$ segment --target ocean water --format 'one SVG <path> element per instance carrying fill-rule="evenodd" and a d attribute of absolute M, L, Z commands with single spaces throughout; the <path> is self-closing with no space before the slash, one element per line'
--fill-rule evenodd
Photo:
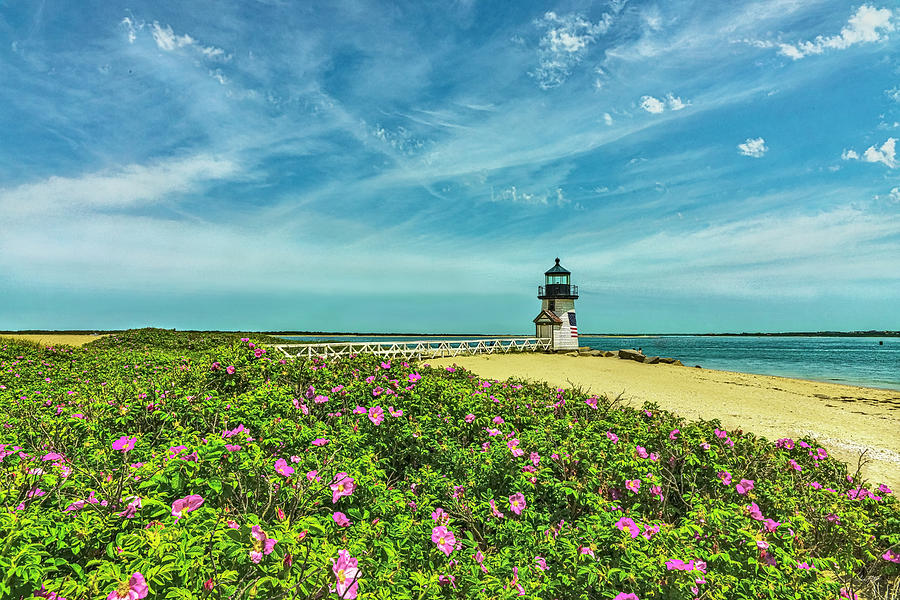
<path fill-rule="evenodd" d="M 622 338 L 580 337 L 579 344 L 599 349 L 641 348 L 645 354 L 677 358 L 688 366 L 700 365 L 704 368 L 788 377 L 900 390 L 900 338 L 851 337 L 747 336 L 732 337 L 702 336 L 661 336 L 657 337 Z"/>
<path fill-rule="evenodd" d="M 726 337 L 708 336 L 597 337 L 581 336 L 578 344 L 597 349 L 614 351 L 623 348 L 641 348 L 645 355 L 677 358 L 687 366 L 699 365 L 704 368 L 797 378 L 900 390 L 900 337 L 868 337 L 730 336 Z M 478 339 L 471 336 L 450 336 L 438 338 L 406 337 L 320 337 L 298 336 L 287 339 L 299 341 L 368 341 L 453 340 Z"/>

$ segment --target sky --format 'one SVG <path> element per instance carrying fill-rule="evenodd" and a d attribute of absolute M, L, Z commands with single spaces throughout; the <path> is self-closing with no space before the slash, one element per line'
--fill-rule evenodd
<path fill-rule="evenodd" d="M 715 332 L 900 329 L 900 170 L 895 146 L 900 135 L 900 10 L 894 2 L 854 3 L 815 0 L 546 2 L 467 0 L 432 2 L 222 0 L 217 2 L 0 0 L 0 329 L 111 329 L 148 326 L 188 329 L 499 333 L 531 333 L 540 305 L 536 289 L 558 256 L 581 291 L 576 307 L 580 332 Z"/>

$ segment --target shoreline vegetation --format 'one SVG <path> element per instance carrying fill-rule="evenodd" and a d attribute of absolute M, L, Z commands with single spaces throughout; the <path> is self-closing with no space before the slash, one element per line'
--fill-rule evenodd
<path fill-rule="evenodd" d="M 540 354 L 484 355 L 425 360 L 433 364 L 445 366 L 457 364 L 482 376 L 502 380 L 514 378 L 564 387 L 577 387 L 613 398 L 619 396 L 634 403 L 653 402 L 686 418 L 701 419 L 721 419 L 728 427 L 743 428 L 773 439 L 789 435 L 814 437 L 832 445 L 836 457 L 853 464 L 865 449 L 870 463 L 865 472 L 900 488 L 900 439 L 893 433 L 900 429 L 900 390 L 843 384 L 816 380 L 669 365 L 645 365 L 632 361 L 611 359 L 576 358 L 562 354 Z M 58 334 L 0 334 L 0 340 L 12 338 L 50 346 L 59 345 L 81 346 L 110 335 Z M 176 332 L 159 329 L 162 334 L 174 333 L 198 343 L 222 342 L 246 334 L 225 332 Z M 277 343 L 277 336 L 258 336 L 254 338 L 269 343 Z"/>
<path fill-rule="evenodd" d="M 629 360 L 572 356 L 561 354 L 524 354 L 486 355 L 431 359 L 423 362 L 442 367 L 456 365 L 486 378 L 504 381 L 510 378 L 545 383 L 563 388 L 577 387 L 589 393 L 615 398 L 637 407 L 648 401 L 688 419 L 719 420 L 730 429 L 742 429 L 772 439 L 807 436 L 817 439 L 842 461 L 855 465 L 861 452 L 866 451 L 866 475 L 900 488 L 900 418 L 900 390 L 875 388 L 792 378 L 662 364 L 648 365 Z"/>
<path fill-rule="evenodd" d="M 814 424 L 829 414 L 806 407 L 784 379 L 633 362 L 535 353 L 470 357 L 473 368 L 364 355 L 334 359 L 286 360 L 262 337 L 146 329 L 107 336 L 79 349 L 0 339 L 0 412 L 5 434 L 0 449 L 0 515 L 0 572 L 16 573 L 0 581 L 0 597 L 97 598 L 119 596 L 149 597 L 370 598 L 532 598 L 646 600 L 699 597 L 792 599 L 887 598 L 900 582 L 900 510 L 893 485 L 840 459 L 837 441 L 805 434 L 761 437 L 762 427 L 727 423 L 745 407 L 778 420 L 785 411 Z M 667 390 L 683 378 L 690 407 L 699 408 L 698 389 L 713 416 L 676 414 L 660 399 L 634 389 L 603 392 L 586 376 L 603 369 L 658 378 Z M 877 398 L 859 397 L 844 406 L 845 386 L 831 385 L 837 398 L 814 398 L 822 406 L 835 402 L 834 424 L 844 425 L 859 417 L 854 409 L 896 419 Z M 758 400 L 788 393 L 783 408 Z M 528 378 L 507 376 L 518 360 Z M 485 373 L 499 365 L 503 380 Z"/>

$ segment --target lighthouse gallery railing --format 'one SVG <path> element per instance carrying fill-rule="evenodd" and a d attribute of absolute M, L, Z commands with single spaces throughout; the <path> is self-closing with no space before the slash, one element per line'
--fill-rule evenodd
<path fill-rule="evenodd" d="M 543 338 L 498 338 L 491 339 L 440 341 L 376 342 L 352 342 L 293 344 L 284 344 L 275 346 L 289 358 L 338 357 L 362 354 L 373 354 L 381 357 L 415 359 L 459 356 L 477 354 L 490 354 L 529 351 L 533 352 L 551 349 L 551 340 Z"/>

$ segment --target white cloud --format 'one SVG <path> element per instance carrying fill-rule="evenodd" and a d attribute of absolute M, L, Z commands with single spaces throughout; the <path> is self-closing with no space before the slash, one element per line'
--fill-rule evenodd
<path fill-rule="evenodd" d="M 541 89 L 550 89 L 558 86 L 565 82 L 572 70 L 586 55 L 588 46 L 595 41 L 596 37 L 606 32 L 612 23 L 612 16 L 606 12 L 598 22 L 594 23 L 575 13 L 561 16 L 551 11 L 544 14 L 542 18 L 535 21 L 536 25 L 544 30 L 538 48 L 539 66 L 534 74 Z"/>
<path fill-rule="evenodd" d="M 199 189 L 209 182 L 226 178 L 238 173 L 238 165 L 230 160 L 204 155 L 197 155 L 184 159 L 172 159 L 149 165 L 129 165 L 115 170 L 86 174 L 79 177 L 63 177 L 53 176 L 39 182 L 6 189 L 0 188 L 0 215 L 9 216 L 40 213 L 59 214 L 75 211 L 121 209 L 141 205 L 158 203 L 173 195 L 188 193 Z"/>
<path fill-rule="evenodd" d="M 889 98 L 896 102 L 900 102 L 900 86 L 885 91 Z"/>
<path fill-rule="evenodd" d="M 228 78 L 222 73 L 221 69 L 209 70 L 210 76 L 217 80 L 221 85 L 226 85 L 228 82 Z"/>
<path fill-rule="evenodd" d="M 896 203 L 900 203 L 900 187 L 895 187 L 890 190 L 889 197 L 891 201 Z"/>
<path fill-rule="evenodd" d="M 805 56 L 796 46 L 789 44 L 779 44 L 779 53 L 795 60 L 801 59 Z"/>
<path fill-rule="evenodd" d="M 195 44 L 195 40 L 190 36 L 186 34 L 180 36 L 174 33 L 173 29 L 169 26 L 161 27 L 158 22 L 154 22 L 151 27 L 151 32 L 156 43 L 159 48 L 166 51 L 172 51 L 178 48 Z"/>
<path fill-rule="evenodd" d="M 674 111 L 682 110 L 691 103 L 685 102 L 679 97 L 674 96 L 671 92 L 666 97 L 669 108 Z"/>
<path fill-rule="evenodd" d="M 641 99 L 641 108 L 650 113 L 655 114 L 660 114 L 665 110 L 665 106 L 664 102 L 652 96 L 643 96 Z"/>
<path fill-rule="evenodd" d="M 169 24 L 164 26 L 155 21 L 149 27 L 152 36 L 158 48 L 165 51 L 170 52 L 183 48 L 192 48 L 210 60 L 227 62 L 233 57 L 220 48 L 213 46 L 204 46 L 189 34 L 177 35 Z M 137 34 L 145 29 L 146 23 L 142 21 L 138 21 L 130 17 L 125 17 L 119 22 L 121 26 L 125 28 L 128 41 L 132 45 L 137 39 Z"/>
<path fill-rule="evenodd" d="M 129 43 L 134 43 L 136 39 L 136 32 L 142 29 L 144 25 L 143 23 L 137 23 L 129 17 L 125 17 L 120 23 L 124 28 L 125 26 Z"/>
<path fill-rule="evenodd" d="M 895 148 L 896 138 L 889 138 L 878 148 L 874 145 L 868 148 L 862 155 L 862 160 L 872 163 L 882 163 L 891 168 L 896 167 L 896 159 Z"/>
<path fill-rule="evenodd" d="M 224 50 L 220 48 L 208 46 L 198 47 L 198 48 L 202 54 L 204 54 L 207 58 L 214 59 L 228 60 L 232 57 L 226 54 Z"/>
<path fill-rule="evenodd" d="M 499 191 L 501 192 L 495 194 L 493 188 L 491 190 L 491 202 L 510 202 L 518 204 L 547 204 L 546 199 L 546 195 L 540 196 L 518 190 L 514 185 Z"/>
<path fill-rule="evenodd" d="M 879 9 L 866 5 L 861 5 L 856 14 L 849 19 L 848 25 L 843 28 L 840 35 L 825 39 L 824 44 L 828 47 L 839 49 L 847 48 L 851 45 L 858 43 L 874 42 L 883 39 L 878 30 L 894 31 L 895 27 L 891 21 L 892 11 L 886 8 Z"/>
<path fill-rule="evenodd" d="M 765 144 L 765 140 L 761 137 L 757 138 L 749 138 L 737 146 L 741 155 L 757 158 L 761 157 L 768 151 L 768 147 Z"/>
<path fill-rule="evenodd" d="M 653 96 L 642 96 L 641 101 L 641 108 L 646 111 L 653 114 L 659 114 L 665 111 L 667 108 L 673 111 L 678 111 L 683 109 L 690 105 L 690 101 L 685 101 L 669 92 L 664 99 L 658 99 Z"/>
<path fill-rule="evenodd" d="M 821 54 L 826 50 L 831 49 L 841 50 L 857 44 L 877 42 L 887 38 L 886 33 L 896 30 L 892 20 L 893 12 L 887 8 L 876 8 L 865 4 L 860 6 L 838 35 L 828 36 L 818 36 L 812 41 L 804 41 L 793 44 L 779 44 L 779 53 L 794 60 L 798 60 L 807 56 Z"/>
<path fill-rule="evenodd" d="M 369 130 L 371 135 L 385 144 L 404 155 L 412 156 L 422 151 L 426 145 L 426 141 L 416 137 L 410 131 L 403 127 L 399 127 L 394 130 L 389 130 L 377 123 Z"/>
<path fill-rule="evenodd" d="M 543 206 L 548 206 L 552 203 L 560 207 L 568 204 L 571 202 L 564 194 L 562 188 L 556 188 L 552 190 L 535 193 L 530 193 L 519 189 L 514 185 L 506 188 L 497 193 L 491 187 L 491 196 L 490 200 L 493 202 L 506 202 L 516 204 L 521 204 Z"/>
<path fill-rule="evenodd" d="M 851 149 L 845 149 L 841 155 L 842 160 L 858 160 L 859 156 L 857 152 Z"/>
<path fill-rule="evenodd" d="M 604 121 L 606 125 L 611 126 L 613 123 L 613 119 L 610 113 L 606 112 L 603 116 Z"/>

